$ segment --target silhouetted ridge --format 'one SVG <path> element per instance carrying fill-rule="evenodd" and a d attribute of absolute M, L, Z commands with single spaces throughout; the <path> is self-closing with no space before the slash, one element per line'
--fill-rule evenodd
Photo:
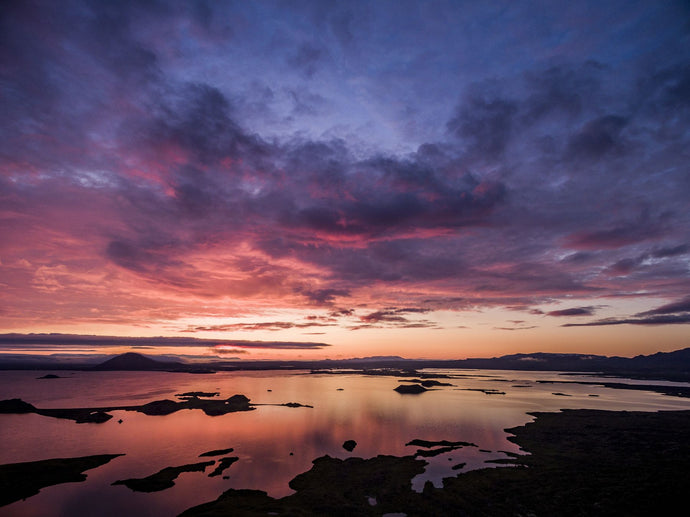
<path fill-rule="evenodd" d="M 172 368 L 179 368 L 181 363 L 170 361 L 159 361 L 137 353 L 128 352 L 114 357 L 92 368 L 94 370 L 142 370 L 146 371 L 151 370 L 166 370 Z"/>

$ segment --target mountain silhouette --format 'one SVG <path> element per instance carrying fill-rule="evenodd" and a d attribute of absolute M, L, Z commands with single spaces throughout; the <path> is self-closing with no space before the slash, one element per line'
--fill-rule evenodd
<path fill-rule="evenodd" d="M 112 370 L 140 371 L 159 370 L 165 370 L 179 368 L 182 364 L 175 361 L 162 361 L 156 360 L 138 353 L 129 352 L 111 358 L 102 363 L 91 368 L 93 370 L 103 371 Z"/>

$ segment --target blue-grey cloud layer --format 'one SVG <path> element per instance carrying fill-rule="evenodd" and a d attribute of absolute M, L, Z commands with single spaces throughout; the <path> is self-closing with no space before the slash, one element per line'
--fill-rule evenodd
<path fill-rule="evenodd" d="M 690 290 L 690 156 L 690 62 L 687 2 L 470 3 L 442 2 L 297 2 L 14 2 L 4 3 L 0 20 L 0 109 L 5 117 L 0 132 L 3 282 L 12 298 L 31 301 L 39 318 L 56 309 L 38 305 L 36 287 L 50 288 L 60 266 L 73 273 L 115 266 L 157 287 L 210 298 L 225 296 L 293 298 L 312 305 L 343 306 L 371 285 L 407 295 L 383 303 L 453 309 L 486 305 L 528 306 L 565 297 L 638 296 L 679 299 Z M 194 257 L 216 252 L 219 270 L 241 271 L 247 281 L 207 277 Z M 70 245 L 43 250 L 39 240 L 50 232 Z M 552 316 L 587 316 L 587 306 Z M 104 303 L 102 310 L 119 317 L 122 311 Z M 403 316 L 380 311 L 380 322 Z M 11 316 L 15 310 L 5 298 L 3 311 Z"/>

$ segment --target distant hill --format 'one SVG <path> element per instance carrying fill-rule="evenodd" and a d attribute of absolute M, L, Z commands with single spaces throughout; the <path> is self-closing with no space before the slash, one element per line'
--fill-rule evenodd
<path fill-rule="evenodd" d="M 152 371 L 166 370 L 193 373 L 210 373 L 220 370 L 277 370 L 294 369 L 311 370 L 344 368 L 366 370 L 379 369 L 415 370 L 425 368 L 440 368 L 582 372 L 650 379 L 654 378 L 690 382 L 690 347 L 681 350 L 636 356 L 631 358 L 588 354 L 538 353 L 516 354 L 490 358 L 474 358 L 458 360 L 407 359 L 396 356 L 379 356 L 344 359 L 308 360 L 231 360 L 188 363 L 178 362 L 168 357 L 159 360 L 136 353 L 127 353 L 114 357 L 94 366 L 80 360 L 72 362 L 49 362 L 30 356 L 0 356 L 0 369 L 64 370 L 69 369 L 105 371 L 109 370 Z"/>
<path fill-rule="evenodd" d="M 128 371 L 143 371 L 177 369 L 184 365 L 180 362 L 170 361 L 159 361 L 137 353 L 129 352 L 111 358 L 102 363 L 91 368 L 92 370 L 105 371 L 121 370 Z"/>
<path fill-rule="evenodd" d="M 669 379 L 690 380 L 690 347 L 670 352 L 661 352 L 650 355 L 641 355 L 630 358 L 614 356 L 610 357 L 590 354 L 565 354 L 547 353 L 517 354 L 485 359 L 469 359 L 457 361 L 453 361 L 454 367 L 465 368 L 562 371 L 571 372 L 600 372 L 604 374 L 623 375 L 629 375 L 642 378 L 664 377 Z"/>

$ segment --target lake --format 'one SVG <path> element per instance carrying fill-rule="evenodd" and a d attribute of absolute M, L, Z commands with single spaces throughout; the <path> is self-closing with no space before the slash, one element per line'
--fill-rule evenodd
<path fill-rule="evenodd" d="M 401 456 L 413 454 L 418 447 L 404 445 L 414 439 L 464 441 L 476 444 L 430 458 L 425 473 L 413 479 L 413 488 L 419 491 L 428 479 L 439 487 L 443 478 L 473 469 L 495 466 L 485 461 L 510 457 L 506 453 L 520 452 L 504 430 L 533 420 L 529 412 L 577 408 L 647 411 L 690 409 L 690 399 L 667 396 L 649 391 L 616 389 L 595 385 L 551 383 L 546 381 L 574 381 L 613 380 L 554 372 L 475 370 L 423 370 L 428 374 L 451 376 L 437 380 L 453 383 L 418 395 L 400 394 L 393 390 L 404 377 L 351 374 L 313 374 L 297 371 L 224 372 L 204 375 L 160 372 L 57 372 L 61 379 L 36 379 L 48 372 L 10 371 L 0 372 L 0 399 L 20 398 L 39 408 L 95 407 L 137 405 L 160 399 L 177 399 L 176 394 L 191 391 L 218 392 L 223 399 L 239 393 L 248 397 L 257 409 L 211 417 L 198 410 L 185 410 L 165 416 L 149 416 L 133 411 L 112 411 L 113 419 L 101 424 L 77 424 L 72 421 L 35 415 L 0 415 L 0 464 L 100 454 L 125 454 L 96 469 L 86 471 L 87 481 L 46 487 L 37 495 L 0 508 L 0 516 L 124 515 L 169 516 L 206 501 L 214 500 L 227 488 L 261 489 L 278 498 L 291 493 L 288 482 L 298 474 L 309 470 L 313 459 L 325 455 L 341 458 L 355 456 L 367 458 L 382 454 Z M 152 493 L 134 492 L 124 486 L 111 486 L 115 480 L 147 476 L 167 467 L 199 462 L 202 452 L 231 447 L 239 458 L 222 476 L 207 477 L 214 468 L 181 474 L 170 489 Z M 685 386 L 689 384 L 613 379 L 619 382 Z M 352 454 L 343 449 L 343 442 L 352 439 L 358 443 Z M 314 406 L 293 408 L 276 405 L 291 402 Z M 465 463 L 464 469 L 452 470 L 459 463 Z"/>

